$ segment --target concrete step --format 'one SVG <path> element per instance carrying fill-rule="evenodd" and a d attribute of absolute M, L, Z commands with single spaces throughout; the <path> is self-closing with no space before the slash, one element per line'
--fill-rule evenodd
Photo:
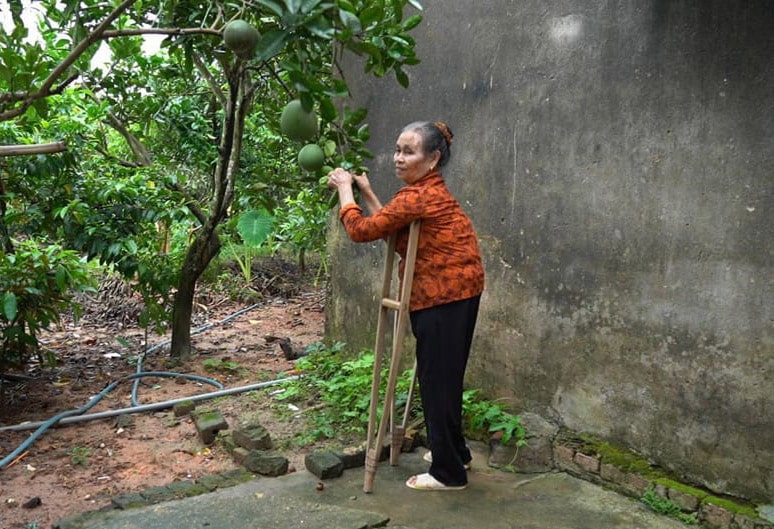
<path fill-rule="evenodd" d="M 55 529 L 284 529 L 295 528 L 318 529 L 367 529 L 385 526 L 389 520 L 388 516 L 378 513 L 314 502 L 289 496 L 276 496 L 259 493 L 245 494 L 245 488 L 237 487 L 213 493 L 136 509 L 93 513 L 57 523 Z"/>

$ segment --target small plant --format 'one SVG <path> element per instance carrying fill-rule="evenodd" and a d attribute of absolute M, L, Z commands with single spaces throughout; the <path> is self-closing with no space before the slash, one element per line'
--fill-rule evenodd
<path fill-rule="evenodd" d="M 674 503 L 669 499 L 660 497 L 655 491 L 653 487 L 649 487 L 641 498 L 642 502 L 655 512 L 669 516 L 679 520 L 687 524 L 697 524 L 697 513 L 693 513 L 689 514 L 684 512 Z"/>
<path fill-rule="evenodd" d="M 521 418 L 505 411 L 501 405 L 479 398 L 479 390 L 471 389 L 463 392 L 463 419 L 470 432 L 484 432 L 488 434 L 502 431 L 501 444 L 505 445 L 515 440 L 517 447 L 526 445 L 525 437 L 527 433 L 521 424 Z"/>
<path fill-rule="evenodd" d="M 297 443 L 303 445 L 324 439 L 341 438 L 347 435 L 362 436 L 369 421 L 371 386 L 372 388 L 374 353 L 364 350 L 359 357 L 349 360 L 342 359 L 340 353 L 345 345 L 341 343 L 337 343 L 328 348 L 321 344 L 310 346 L 308 355 L 299 360 L 297 367 L 304 373 L 301 378 L 288 382 L 283 385 L 285 391 L 274 396 L 275 400 L 300 402 L 314 400 L 322 405 L 314 414 L 308 415 L 310 422 L 309 429 L 298 436 Z M 411 379 L 411 371 L 406 371 L 399 376 L 395 396 L 396 406 L 405 405 Z M 383 401 L 387 378 L 387 366 L 385 366 L 381 378 L 380 405 Z"/>
<path fill-rule="evenodd" d="M 220 359 L 210 358 L 203 361 L 203 366 L 206 371 L 211 372 L 218 372 L 235 373 L 241 368 L 238 362 Z"/>
<path fill-rule="evenodd" d="M 237 246 L 229 243 L 229 249 L 241 271 L 245 284 L 250 284 L 252 280 L 252 268 L 253 260 L 257 254 L 259 247 L 267 240 L 273 229 L 274 218 L 265 210 L 248 210 L 240 215 L 237 224 L 237 229 L 242 239 L 241 252 L 237 251 Z"/>
<path fill-rule="evenodd" d="M 77 446 L 70 449 L 71 462 L 73 465 L 84 466 L 88 466 L 88 459 L 91 454 L 90 448 L 83 446 Z"/>

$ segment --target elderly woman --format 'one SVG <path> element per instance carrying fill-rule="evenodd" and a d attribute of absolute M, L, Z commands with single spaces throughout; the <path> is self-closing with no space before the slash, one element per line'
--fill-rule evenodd
<path fill-rule="evenodd" d="M 431 463 L 429 471 L 409 478 L 406 486 L 420 490 L 458 490 L 467 487 L 467 471 L 472 457 L 462 433 L 462 404 L 463 382 L 484 284 L 484 272 L 476 235 L 470 220 L 448 189 L 440 170 L 448 163 L 453 136 L 448 126 L 440 122 L 415 122 L 406 126 L 397 139 L 394 157 L 396 175 L 405 184 L 386 205 L 382 205 L 365 175 L 355 175 L 339 167 L 329 174 L 328 185 L 337 189 L 341 207 L 340 218 L 350 238 L 356 242 L 374 241 L 398 232 L 397 251 L 405 259 L 409 224 L 420 218 L 421 224 L 412 289 L 409 305 L 411 329 L 416 339 L 417 372 L 430 449 L 425 458 Z M 365 216 L 355 201 L 352 186 L 354 180 L 371 215 Z"/>

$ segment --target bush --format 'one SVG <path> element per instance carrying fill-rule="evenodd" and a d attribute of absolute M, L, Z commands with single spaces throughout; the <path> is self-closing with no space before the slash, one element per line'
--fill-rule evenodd
<path fill-rule="evenodd" d="M 39 243 L 33 239 L 17 243 L 13 253 L 1 252 L 0 258 L 0 374 L 11 368 L 22 368 L 34 354 L 42 361 L 53 364 L 56 358 L 43 356 L 39 347 L 38 333 L 53 323 L 59 322 L 59 313 L 69 309 L 78 314 L 78 305 L 72 302 L 72 296 L 75 292 L 93 290 L 94 286 L 86 264 L 75 251 L 63 250 L 60 246 Z"/>

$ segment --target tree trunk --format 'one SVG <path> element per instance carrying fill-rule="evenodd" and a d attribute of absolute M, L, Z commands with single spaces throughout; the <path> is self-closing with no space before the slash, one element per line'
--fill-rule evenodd
<path fill-rule="evenodd" d="M 221 243 L 212 222 L 206 222 L 190 246 L 187 253 L 182 267 L 177 290 L 174 300 L 172 319 L 172 333 L 170 349 L 170 357 L 175 358 L 188 358 L 191 354 L 191 322 L 194 297 L 197 281 L 212 260 L 219 252 Z"/>

